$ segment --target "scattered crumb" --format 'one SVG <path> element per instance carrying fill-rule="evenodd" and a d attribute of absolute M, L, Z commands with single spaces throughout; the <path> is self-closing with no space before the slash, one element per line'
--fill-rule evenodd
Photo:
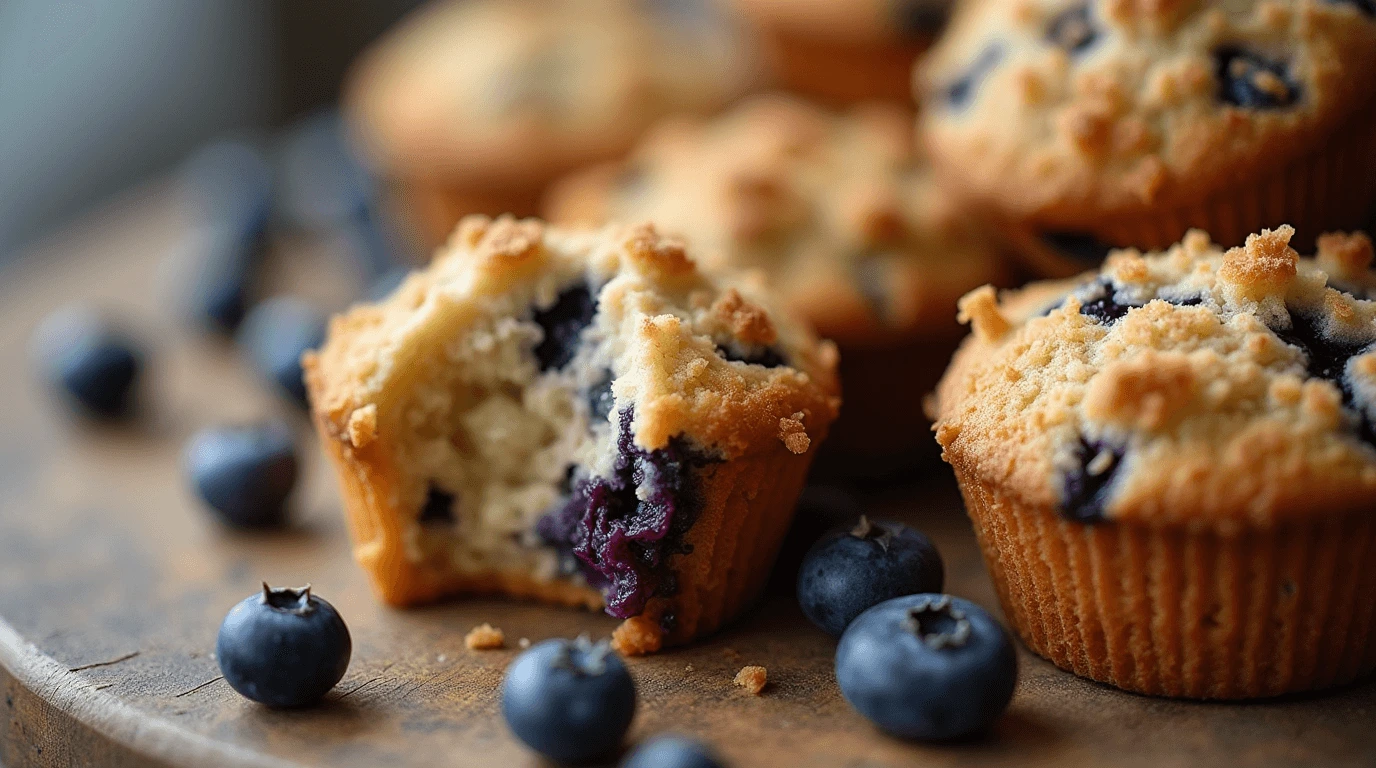
<path fill-rule="evenodd" d="M 472 629 L 465 637 L 465 645 L 472 650 L 483 650 L 502 649 L 506 643 L 502 630 L 493 627 L 489 624 L 485 623 Z"/>
<path fill-rule="evenodd" d="M 744 688 L 753 695 L 760 695 L 767 683 L 767 670 L 764 666 L 748 665 L 740 670 L 734 680 L 735 684 Z"/>
<path fill-rule="evenodd" d="M 742 657 L 740 653 L 733 648 L 727 647 L 722 649 L 722 654 L 729 659 L 734 660 L 740 660 Z"/>
<path fill-rule="evenodd" d="M 531 641 L 525 637 L 521 637 L 518 641 L 518 647 L 522 649 L 527 649 L 531 646 Z"/>
<path fill-rule="evenodd" d="M 779 422 L 779 436 L 789 451 L 795 454 L 803 454 L 809 449 L 811 442 L 803 423 L 804 413 L 798 412 L 787 418 L 781 418 Z"/>
<path fill-rule="evenodd" d="M 686 673 L 690 673 L 694 671 L 694 669 L 693 665 L 689 664 L 687 664 L 684 670 Z"/>
<path fill-rule="evenodd" d="M 640 656 L 650 654 L 660 650 L 663 640 L 663 630 L 657 622 L 639 614 L 626 620 L 614 630 L 611 643 L 613 649 L 623 656 Z"/>
<path fill-rule="evenodd" d="M 437 657 L 437 663 L 445 663 L 448 658 L 446 654 L 439 654 Z"/>

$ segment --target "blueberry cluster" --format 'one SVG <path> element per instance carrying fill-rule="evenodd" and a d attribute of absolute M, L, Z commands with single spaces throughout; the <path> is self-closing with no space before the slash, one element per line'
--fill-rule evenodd
<path fill-rule="evenodd" d="M 682 540 L 695 521 L 700 505 L 694 480 L 694 470 L 711 462 L 677 438 L 662 450 L 646 451 L 635 444 L 633 432 L 634 408 L 626 408 L 620 412 L 616 455 L 611 476 L 576 478 L 573 491 L 562 507 L 542 518 L 536 528 L 546 542 L 575 555 L 590 583 L 603 589 L 607 613 L 623 619 L 640 613 L 651 596 L 675 594 L 677 582 L 667 560 L 673 555 L 692 551 Z"/>
<path fill-rule="evenodd" d="M 1347 363 L 1354 357 L 1370 350 L 1376 339 L 1346 340 L 1332 339 L 1321 333 L 1318 318 L 1312 314 L 1291 310 L 1290 315 L 1290 328 L 1271 329 L 1284 342 L 1300 349 L 1305 354 L 1307 371 L 1310 376 L 1333 382 L 1342 394 L 1344 405 L 1352 409 L 1354 396 L 1351 385 L 1346 376 Z M 1358 415 L 1357 430 L 1360 438 L 1376 447 L 1376 427 L 1363 409 L 1355 409 Z"/>
<path fill-rule="evenodd" d="M 559 370 L 565 367 L 576 355 L 579 348 L 582 331 L 592 323 L 597 311 L 597 299 L 586 285 L 579 285 L 562 292 L 551 307 L 535 311 L 534 320 L 543 330 L 543 337 L 534 350 L 541 371 Z"/>

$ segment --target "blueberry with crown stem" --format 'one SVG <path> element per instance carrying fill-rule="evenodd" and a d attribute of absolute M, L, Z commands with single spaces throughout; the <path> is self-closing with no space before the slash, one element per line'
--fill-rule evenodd
<path fill-rule="evenodd" d="M 1017 655 L 1008 633 L 990 614 L 969 601 L 947 595 L 923 594 L 896 598 L 869 609 L 852 622 L 840 640 L 836 655 L 836 679 L 844 697 L 854 708 L 885 731 L 901 737 L 924 740 L 949 740 L 973 735 L 987 729 L 1008 706 L 1017 680 Z"/>
<path fill-rule="evenodd" d="M 347 670 L 352 650 L 351 637 L 343 620 L 331 604 L 312 594 L 310 584 L 300 589 L 272 588 L 265 582 L 261 593 L 249 596 L 231 609 L 221 626 L 216 645 L 216 656 L 225 681 L 243 696 L 270 707 L 281 708 L 303 707 L 316 703 L 338 683 Z"/>
<path fill-rule="evenodd" d="M 900 523 L 885 521 L 872 521 L 862 515 L 859 522 L 849 529 L 836 531 L 818 540 L 807 553 L 798 572 L 797 595 L 804 614 L 821 629 L 839 637 L 854 618 L 872 606 L 895 597 L 926 592 L 940 592 L 943 585 L 943 562 L 937 549 L 925 535 Z"/>
<path fill-rule="evenodd" d="M 502 713 L 511 731 L 528 746 L 552 760 L 577 763 L 608 755 L 620 745 L 634 715 L 636 700 L 634 683 L 621 660 L 606 641 L 594 644 L 584 635 L 575 640 L 554 639 L 537 644 L 517 657 L 509 669 L 502 687 Z"/>
<path fill-rule="evenodd" d="M 200 431 L 189 441 L 186 453 L 186 468 L 197 494 L 228 525 L 243 528 L 259 528 L 280 526 L 286 522 L 287 502 L 296 482 L 298 471 L 297 447 L 291 429 L 281 422 L 250 426 L 210 428 Z"/>

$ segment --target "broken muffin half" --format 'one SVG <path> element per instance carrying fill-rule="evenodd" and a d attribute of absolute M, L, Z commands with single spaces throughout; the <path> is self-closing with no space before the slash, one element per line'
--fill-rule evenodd
<path fill-rule="evenodd" d="M 358 306 L 333 320 L 326 345 L 303 360 L 315 423 L 338 472 L 356 556 L 384 601 L 402 606 L 460 593 L 497 593 L 604 609 L 627 622 L 616 634 L 622 652 L 643 652 L 698 637 L 735 616 L 761 589 L 813 457 L 839 407 L 835 347 L 771 308 L 751 278 L 715 277 L 700 273 L 681 242 L 661 237 L 648 225 L 564 232 L 534 220 L 465 218 L 435 260 L 380 303 Z"/>

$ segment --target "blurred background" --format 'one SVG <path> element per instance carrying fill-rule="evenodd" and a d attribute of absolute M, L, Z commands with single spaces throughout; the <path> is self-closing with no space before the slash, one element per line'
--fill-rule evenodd
<path fill-rule="evenodd" d="M 222 134 L 262 135 L 335 102 L 346 69 L 360 49 L 417 4 L 417 0 L 194 0 L 119 0 L 0 0 L 0 180 L 0 262 L 13 258 L 23 246 L 125 188 L 167 172 L 199 144 Z"/>

